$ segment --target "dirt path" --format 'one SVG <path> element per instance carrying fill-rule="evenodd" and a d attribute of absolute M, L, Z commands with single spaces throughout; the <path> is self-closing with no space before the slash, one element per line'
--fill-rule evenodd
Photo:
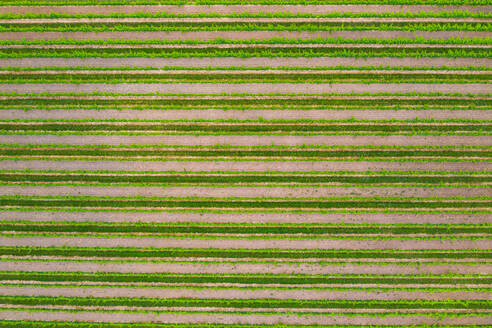
<path fill-rule="evenodd" d="M 383 294 L 378 291 L 360 291 L 314 290 L 252 290 L 236 289 L 233 287 L 226 289 L 206 289 L 168 288 L 162 287 L 157 289 L 149 288 L 144 289 L 119 287 L 120 288 L 99 288 L 84 286 L 82 288 L 58 287 L 0 287 L 0 294 L 11 296 L 35 296 L 64 297 L 139 297 L 162 298 L 196 298 L 219 299 L 223 298 L 234 299 L 258 299 L 262 298 L 275 299 L 344 300 L 342 299 L 375 300 L 421 299 L 428 300 L 457 299 L 465 300 L 482 299 L 489 299 L 492 295 L 487 292 L 474 292 L 470 291 L 448 292 L 402 291 L 391 291 Z M 402 289 L 406 286 L 402 284 Z"/>
<path fill-rule="evenodd" d="M 164 110 L 154 110 L 150 109 L 140 110 L 129 110 L 125 109 L 117 110 L 110 109 L 98 110 L 89 109 L 85 110 L 70 109 L 28 110 L 11 110 L 5 109 L 0 111 L 0 119 L 47 119 L 62 120 L 95 119 L 101 120 L 110 119 L 130 120 L 134 119 L 145 120 L 169 120 L 220 119 L 257 120 L 261 118 L 268 120 L 297 120 L 301 119 L 322 120 L 341 120 L 354 118 L 361 120 L 411 120 L 416 118 L 441 120 L 454 119 L 487 120 L 492 120 L 492 111 L 482 110 L 433 110 L 429 109 L 421 110 L 332 110 L 328 109 L 316 110 L 291 110 L 287 109 L 277 110 L 273 109 L 257 110 L 253 109 L 243 110 L 201 109 L 179 110 L 168 109 Z"/>
<path fill-rule="evenodd" d="M 451 273 L 462 274 L 490 274 L 490 265 L 482 264 L 465 265 L 461 264 L 429 264 L 416 262 L 415 265 L 401 265 L 389 263 L 382 265 L 366 263 L 350 264 L 341 263 L 337 264 L 322 265 L 310 263 L 270 264 L 266 263 L 222 263 L 218 264 L 208 263 L 204 264 L 190 263 L 166 263 L 116 262 L 72 262 L 68 261 L 58 262 L 27 262 L 11 260 L 2 263 L 2 271 L 18 271 L 51 272 L 55 271 L 72 272 L 122 272 L 145 273 L 161 272 L 178 273 L 253 273 L 262 274 L 266 272 L 273 274 L 385 274 L 393 275 L 400 274 L 408 275 L 415 274 L 447 274 Z"/>
<path fill-rule="evenodd" d="M 400 135 L 378 136 L 346 136 L 342 135 L 328 136 L 283 136 L 253 135 L 249 136 L 233 135 L 216 136 L 170 135 L 166 136 L 152 135 L 127 136 L 123 135 L 82 135 L 78 136 L 68 135 L 0 135 L 0 143 L 7 144 L 59 144 L 82 145 L 129 145 L 134 144 L 157 145 L 163 144 L 172 145 L 215 145 L 219 144 L 230 145 L 288 145 L 292 146 L 309 145 L 338 145 L 342 146 L 369 145 L 399 145 L 404 146 L 417 145 L 430 146 L 451 145 L 460 146 L 465 145 L 492 146 L 492 139 L 488 136 L 406 136 Z"/>
<path fill-rule="evenodd" d="M 407 93 L 411 92 L 424 93 L 430 92 L 455 93 L 490 94 L 491 90 L 491 84 L 450 84 L 442 83 L 438 84 L 392 83 L 379 84 L 339 83 L 300 84 L 284 83 L 245 83 L 239 84 L 217 83 L 189 83 L 149 84 L 144 83 L 132 84 L 128 83 L 116 84 L 91 83 L 72 84 L 68 83 L 38 84 L 27 83 L 23 84 L 6 84 L 2 86 L 3 92 L 32 93 L 84 93 L 98 92 L 121 93 L 174 93 L 191 94 L 244 93 L 325 93 L 379 93 L 383 92 L 400 93 Z"/>
<path fill-rule="evenodd" d="M 79 196 L 83 195 L 90 196 L 100 196 L 127 197 L 137 196 L 154 197 L 278 197 L 336 197 L 340 196 L 377 197 L 394 197 L 399 194 L 408 197 L 458 197 L 464 195 L 471 197 L 489 196 L 491 188 L 456 188 L 452 187 L 438 188 L 423 187 L 419 188 L 387 187 L 369 187 L 365 188 L 349 187 L 237 187 L 230 187 L 153 187 L 149 186 L 143 187 L 121 187 L 113 186 L 109 187 L 79 186 L 75 187 L 67 186 L 0 186 L 0 195 L 13 195 L 35 196 L 40 195 L 47 196 L 66 195 Z"/>
<path fill-rule="evenodd" d="M 492 59 L 486 58 L 448 58 L 444 57 L 434 58 L 389 58 L 385 57 L 365 58 L 336 57 L 292 58 L 275 58 L 257 57 L 251 58 L 221 57 L 213 57 L 209 58 L 194 58 L 191 60 L 188 58 L 0 58 L 0 67 L 74 67 L 78 66 L 97 67 L 119 67 L 123 66 L 138 67 L 157 67 L 172 66 L 195 67 L 222 67 L 226 66 L 263 67 L 281 67 L 285 66 L 302 67 L 351 66 L 407 66 L 422 67 L 445 66 L 457 67 L 468 66 L 492 66 Z"/>
<path fill-rule="evenodd" d="M 259 249 L 268 248 L 291 249 L 490 249 L 492 245 L 492 240 L 395 240 L 367 240 L 345 239 L 332 239 L 326 238 L 318 240 L 314 239 L 293 239 L 289 240 L 283 239 L 258 239 L 254 240 L 240 239 L 191 239 L 185 238 L 181 239 L 163 238 L 131 238 L 117 237 L 107 238 L 75 237 L 0 237 L 0 246 L 36 246 L 40 247 L 59 246 L 94 247 L 155 247 L 160 248 L 175 247 L 200 248 L 217 248 L 221 249 L 238 248 Z"/>
<path fill-rule="evenodd" d="M 20 161 L 0 161 L 0 168 L 14 170 L 90 170 L 135 171 L 243 171 L 253 172 L 274 171 L 290 172 L 323 171 L 355 171 L 359 172 L 388 170 L 393 171 L 476 171 L 492 170 L 492 164 L 487 162 L 383 162 L 362 161 L 358 162 L 342 161 L 264 161 L 171 161 L 148 161 L 144 162 L 138 161 L 56 161 L 40 160 Z"/>
<path fill-rule="evenodd" d="M 255 39 L 259 40 L 279 37 L 286 38 L 304 39 L 327 38 L 345 38 L 349 39 L 368 38 L 383 38 L 387 39 L 396 38 L 406 38 L 413 39 L 417 37 L 432 39 L 440 39 L 444 40 L 454 38 L 483 38 L 488 36 L 488 32 L 475 31 L 372 31 L 367 31 L 257 31 L 145 31 L 136 32 L 130 31 L 98 32 L 55 32 L 51 31 L 43 32 L 0 32 L 0 40 L 26 40 L 30 41 L 39 40 L 55 40 L 62 39 L 85 40 L 105 39 L 132 40 L 153 40 L 157 39 L 168 40 L 214 40 L 218 38 L 241 40 Z"/>
<path fill-rule="evenodd" d="M 476 214 L 444 213 L 440 214 L 414 213 L 412 215 L 396 213 L 366 213 L 362 214 L 344 213 L 236 213 L 169 213 L 165 212 L 157 213 L 127 212 L 70 212 L 48 211 L 32 211 L 26 212 L 1 210 L 2 220 L 17 221 L 56 221 L 101 222 L 240 222 L 263 223 L 271 222 L 278 223 L 356 223 L 372 223 L 385 224 L 389 223 L 449 224 L 470 224 L 487 223 L 491 220 L 488 214 Z"/>
<path fill-rule="evenodd" d="M 0 319 L 7 320 L 77 321 L 106 322 L 141 322 L 184 323 L 188 324 L 197 323 L 252 324 L 263 324 L 320 325 L 393 325 L 397 324 L 411 326 L 417 323 L 428 325 L 438 324 L 443 325 L 488 325 L 490 317 L 486 316 L 447 316 L 441 317 L 425 315 L 395 316 L 376 316 L 372 315 L 346 316 L 342 314 L 333 316 L 324 314 L 316 315 L 248 315 L 226 314 L 180 314 L 176 313 L 160 314 L 151 312 L 145 313 L 129 313 L 87 312 L 52 312 L 22 311 L 13 309 L 0 311 Z"/>
<path fill-rule="evenodd" d="M 4 14 L 7 13 L 19 14 L 28 13 L 54 13 L 77 14 L 85 14 L 96 13 L 100 14 L 123 13 L 156 13 L 161 12 L 186 14 L 215 13 L 223 14 L 244 12 L 255 13 L 273 13 L 277 12 L 294 13 L 305 13 L 322 14 L 334 12 L 343 13 L 347 12 L 360 13 L 390 13 L 403 11 L 413 13 L 418 13 L 422 11 L 437 13 L 442 12 L 459 10 L 473 12 L 482 12 L 487 13 L 492 11 L 491 6 L 443 6 L 421 5 L 409 5 L 404 7 L 396 5 L 284 5 L 280 6 L 272 5 L 165 5 L 132 5 L 88 6 L 83 6 L 0 6 L 0 13 Z"/>

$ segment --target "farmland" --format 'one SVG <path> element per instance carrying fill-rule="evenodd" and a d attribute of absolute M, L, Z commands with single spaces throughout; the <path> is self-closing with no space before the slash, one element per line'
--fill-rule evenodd
<path fill-rule="evenodd" d="M 488 327 L 492 320 L 492 56 L 492 2 L 488 0 L 90 0 L 1 0 L 0 13 L 0 328 L 251 328 Z"/>

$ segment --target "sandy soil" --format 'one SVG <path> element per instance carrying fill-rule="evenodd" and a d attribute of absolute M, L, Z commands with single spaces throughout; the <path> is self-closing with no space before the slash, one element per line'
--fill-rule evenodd
<path fill-rule="evenodd" d="M 129 110 L 125 109 L 119 110 L 94 110 L 90 109 L 84 110 L 68 110 L 60 109 L 40 110 L 36 109 L 27 111 L 22 109 L 16 110 L 2 109 L 0 113 L 0 119 L 45 119 L 66 120 L 89 119 L 121 119 L 128 120 L 132 119 L 149 120 L 182 120 L 205 119 L 222 119 L 255 120 L 262 118 L 266 120 L 284 119 L 289 120 L 309 119 L 316 120 L 339 120 L 355 118 L 361 120 L 409 120 L 417 118 L 424 119 L 432 118 L 436 120 L 457 119 L 492 120 L 492 111 L 480 110 L 332 110 L 328 109 L 314 110 L 276 110 L 272 109 L 260 110 L 249 109 L 242 110 L 201 109 L 179 110 Z"/>
<path fill-rule="evenodd" d="M 314 84 L 270 83 L 245 83 L 241 84 L 213 83 L 208 84 L 194 83 L 145 84 L 147 83 L 131 84 L 127 83 L 117 84 L 92 83 L 70 84 L 57 83 L 49 84 L 37 84 L 28 83 L 24 84 L 7 84 L 2 86 L 3 92 L 34 93 L 48 92 L 55 93 L 107 92 L 118 93 L 182 93 L 186 94 L 203 93 L 297 93 L 376 93 L 385 92 L 398 93 L 419 92 L 423 93 L 430 92 L 455 93 L 489 94 L 491 90 L 491 85 L 478 83 L 472 84 L 426 84 L 404 83 L 399 84 L 391 83 L 383 84 L 335 83 L 331 84 L 325 83 Z"/>
<path fill-rule="evenodd" d="M 339 315 L 335 316 L 319 315 L 240 315 L 218 314 L 171 314 L 141 313 L 69 312 L 37 312 L 27 311 L 9 310 L 0 312 L 0 319 L 7 320 L 12 320 L 77 321 L 116 322 L 150 322 L 185 323 L 206 323 L 245 324 L 310 324 L 314 325 L 318 324 L 335 325 L 407 325 L 424 324 L 431 325 L 435 324 L 446 325 L 466 324 L 471 325 L 481 324 L 485 325 L 489 323 L 489 316 L 437 317 L 424 315 L 406 316 L 349 316 Z"/>
<path fill-rule="evenodd" d="M 488 249 L 492 247 L 492 240 L 369 240 L 339 239 L 303 240 L 299 239 L 258 240 L 220 239 L 209 240 L 201 239 L 134 238 L 115 237 L 106 239 L 102 238 L 80 237 L 0 237 L 0 246 L 38 246 L 42 247 L 55 246 L 100 247 L 156 247 L 160 248 L 175 247 L 200 248 L 218 248 L 222 249 L 237 248 L 259 249 L 268 248 L 293 249 Z"/>
<path fill-rule="evenodd" d="M 0 13 L 13 13 L 18 14 L 35 12 L 38 13 L 62 13 L 73 14 L 96 13 L 103 14 L 118 13 L 122 12 L 127 13 L 138 13 L 142 12 L 151 13 L 163 12 L 188 14 L 205 13 L 220 13 L 222 14 L 244 12 L 257 13 L 261 12 L 268 13 L 272 13 L 280 11 L 290 13 L 309 13 L 320 14 L 334 12 L 352 12 L 356 13 L 365 12 L 377 13 L 398 12 L 402 11 L 416 13 L 423 11 L 432 12 L 439 12 L 459 10 L 474 12 L 489 12 L 492 10 L 490 6 L 445 6 L 419 5 L 400 6 L 394 5 L 284 5 L 280 6 L 270 5 L 185 5 L 181 6 L 171 5 L 146 5 L 114 6 L 37 6 L 35 8 L 28 6 L 0 6 Z"/>
<path fill-rule="evenodd" d="M 224 188 L 216 187 L 131 187 L 104 187 L 82 186 L 73 187 L 69 186 L 0 186 L 0 195 L 23 195 L 27 196 L 46 195 L 100 196 L 129 197 L 135 196 L 158 197 L 271 197 L 340 197 L 344 196 L 363 197 L 394 197 L 399 195 L 407 197 L 458 197 L 464 195 L 471 197 L 489 196 L 491 188 L 431 188 L 427 187 L 421 188 L 376 187 L 370 188 L 340 187 L 298 187 L 294 188 L 284 187 L 228 187 Z"/>
<path fill-rule="evenodd" d="M 480 299 L 489 299 L 492 295 L 488 292 L 438 292 L 402 291 L 395 291 L 382 293 L 373 291 L 352 291 L 320 290 L 252 290 L 234 289 L 234 288 L 222 290 L 210 289 L 190 289 L 162 288 L 156 289 L 122 288 L 96 288 L 84 286 L 83 288 L 44 287 L 0 287 L 0 295 L 19 296 L 82 297 L 137 297 L 170 298 L 188 297 L 195 298 L 213 298 L 250 299 L 266 298 L 283 299 L 314 299 L 337 300 L 346 299 L 369 300 L 423 299 L 428 300 L 459 299 L 467 300 Z"/>
<path fill-rule="evenodd" d="M 102 144 L 107 145 L 141 144 L 154 145 L 158 144 L 177 145 L 215 145 L 219 144 L 234 145 L 289 145 L 293 146 L 306 145 L 397 145 L 405 146 L 409 145 L 422 146 L 441 145 L 465 145 L 488 146 L 492 145 L 492 139 L 488 136 L 407 136 L 401 135 L 379 136 L 346 136 L 342 135 L 328 136 L 297 136 L 253 135 L 249 136 L 233 135 L 216 136 L 212 135 L 199 136 L 187 135 L 140 135 L 136 136 L 116 135 L 82 135 L 78 136 L 66 135 L 0 135 L 0 143 L 9 144 L 59 144 L 82 145 Z"/>
<path fill-rule="evenodd" d="M 395 213 L 367 213 L 363 214 L 329 213 L 324 214 L 318 213 L 202 213 L 166 213 L 116 212 L 69 212 L 47 211 L 34 211 L 24 212 L 3 210 L 1 214 L 3 220 L 22 221 L 60 221 L 99 222 L 241 222 L 260 223 L 273 222 L 284 223 L 288 222 L 301 223 L 373 223 L 385 224 L 389 223 L 452 224 L 467 224 L 487 223 L 491 220 L 488 214 L 476 214 L 444 213 L 438 214 L 412 213 L 412 215 Z"/>
<path fill-rule="evenodd" d="M 357 162 L 343 161 L 270 161 L 266 162 L 256 161 L 151 161 L 144 162 L 136 161 L 55 161 L 42 160 L 13 161 L 0 161 L 0 168 L 4 169 L 19 170 L 29 169 L 34 170 L 85 170 L 142 171 L 247 171 L 251 172 L 274 171 L 292 172 L 315 171 L 379 171 L 383 170 L 406 171 L 483 171 L 492 169 L 492 164 L 487 162 L 381 162 L 363 161 Z"/>
<path fill-rule="evenodd" d="M 72 67 L 76 66 L 99 67 L 117 67 L 122 66 L 145 67 L 181 66 L 194 67 L 225 66 L 234 66 L 255 67 L 260 66 L 279 67 L 283 66 L 310 67 L 337 66 L 337 65 L 348 66 L 410 66 L 421 67 L 444 66 L 460 67 L 461 66 L 492 66 L 492 59 L 486 58 L 447 58 L 443 57 L 435 58 L 389 58 L 385 57 L 365 58 L 334 57 L 296 58 L 271 58 L 257 57 L 253 58 L 217 57 L 210 58 L 193 58 L 192 62 L 189 58 L 6 58 L 0 59 L 0 67 L 7 67 L 11 66 L 20 67 Z"/>
<path fill-rule="evenodd" d="M 225 263 L 217 264 L 165 263 L 116 262 L 112 263 L 94 262 L 72 262 L 68 261 L 58 262 L 35 262 L 10 261 L 2 263 L 2 271 L 18 271 L 51 272 L 55 271 L 74 272 L 125 272 L 146 273 L 159 272 L 182 273 L 263 273 L 268 272 L 272 274 L 386 274 L 446 274 L 450 273 L 465 274 L 490 274 L 490 265 L 484 264 L 469 265 L 455 264 L 435 264 L 417 263 L 413 265 L 401 265 L 388 263 L 381 265 L 367 263 L 359 264 L 338 264 L 322 265 L 309 263 L 273 264 L 263 263 Z"/>
<path fill-rule="evenodd" d="M 316 38 L 321 38 L 338 37 L 351 39 L 364 38 L 408 38 L 412 39 L 418 37 L 437 39 L 449 39 L 455 37 L 465 37 L 469 38 L 478 37 L 486 37 L 489 33 L 478 31 L 417 31 L 413 32 L 403 31 L 317 31 L 313 32 L 307 31 L 182 31 L 142 31 L 138 32 L 128 31 L 102 32 L 0 32 L 0 40 L 37 40 L 42 39 L 46 40 L 69 39 L 81 40 L 100 39 L 145 40 L 161 39 L 170 40 L 185 40 L 189 39 L 212 40 L 220 38 L 239 40 L 250 39 L 267 39 L 277 37 L 309 39 Z"/>

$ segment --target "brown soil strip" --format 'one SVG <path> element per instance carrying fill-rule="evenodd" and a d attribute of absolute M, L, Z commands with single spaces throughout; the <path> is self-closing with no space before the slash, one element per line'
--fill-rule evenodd
<path fill-rule="evenodd" d="M 193 18 L 125 18 L 69 18 L 15 19 L 0 19 L 0 24 L 44 24 L 53 23 L 66 24 L 83 23 L 87 24 L 96 23 L 169 23 L 177 22 L 184 23 L 214 23 L 218 22 L 239 23 L 273 23 L 312 22 L 347 23 L 419 23 L 421 22 L 426 23 L 434 22 L 439 23 L 489 23 L 490 19 L 474 18 L 431 18 L 427 17 L 423 18 L 395 18 L 386 17 L 372 18 L 366 17 L 344 18 L 253 18 L 247 17 L 237 18 L 229 17 L 213 18 L 209 17 Z"/>
<path fill-rule="evenodd" d="M 180 45 L 172 44 L 142 44 L 138 45 L 118 44 L 102 45 L 98 44 L 80 45 L 1 45 L 0 49 L 10 49 L 14 48 L 29 49 L 82 49 L 86 48 L 95 49 L 178 49 L 205 49 L 212 48 L 227 49 L 260 48 L 291 48 L 292 44 L 274 44 L 262 43 L 260 44 L 219 44 L 215 45 L 205 44 L 184 44 Z M 376 44 L 296 44 L 295 48 L 348 48 L 352 49 L 363 48 L 371 48 L 375 49 L 388 48 L 408 49 L 421 48 L 456 48 L 456 45 L 444 44 L 394 44 L 390 45 Z M 460 45 L 459 49 L 470 48 L 490 49 L 492 46 L 486 45 Z"/>
<path fill-rule="evenodd" d="M 459 67 L 466 66 L 492 66 L 492 59 L 486 58 L 395 58 L 380 57 L 372 58 L 327 57 L 305 58 L 271 58 L 257 57 L 253 58 L 213 57 L 211 58 L 193 58 L 192 62 L 189 58 L 12 58 L 0 59 L 0 66 L 5 67 L 74 67 L 78 66 L 97 67 L 119 67 L 123 66 L 138 67 L 155 67 L 174 66 L 197 67 L 223 66 L 266 67 L 280 67 L 284 66 L 303 67 L 346 66 L 405 66 L 422 67 L 445 66 Z"/>
<path fill-rule="evenodd" d="M 247 83 L 239 84 L 217 83 L 182 83 L 154 84 L 140 83 L 136 84 L 128 83 L 117 84 L 89 83 L 73 84 L 67 83 L 39 84 L 25 83 L 27 84 L 8 84 L 2 85 L 3 92 L 32 93 L 40 93 L 44 92 L 57 93 L 105 92 L 116 93 L 182 93 L 186 94 L 207 93 L 215 94 L 220 93 L 340 93 L 378 93 L 382 92 L 401 93 L 415 92 L 422 93 L 432 92 L 455 93 L 489 94 L 491 89 L 490 84 L 448 84 L 444 83 L 436 84 L 403 83 L 371 84 L 349 83 L 335 83 L 331 84 L 325 83 L 314 84 L 302 83 L 297 84 L 287 83 Z"/>
<path fill-rule="evenodd" d="M 69 186 L 0 186 L 0 195 L 47 196 L 67 195 L 78 196 L 82 195 L 91 196 L 99 196 L 130 197 L 134 196 L 155 197 L 271 197 L 336 197 L 340 196 L 377 197 L 392 197 L 400 195 L 407 197 L 456 197 L 464 195 L 471 197 L 490 196 L 491 188 L 427 188 L 379 187 L 358 188 L 354 187 L 295 187 L 239 187 L 235 184 L 225 188 L 217 187 L 153 187 L 149 186 L 141 187 L 122 187 L 114 186 L 110 187 L 80 186 L 73 187 Z"/>
<path fill-rule="evenodd" d="M 216 239 L 212 240 L 183 238 L 184 239 L 140 238 L 131 238 L 117 237 L 105 239 L 101 238 L 79 237 L 0 237 L 0 246 L 37 246 L 41 247 L 58 246 L 101 247 L 155 247 L 164 248 L 169 247 L 210 248 L 226 249 L 233 248 L 243 248 L 260 249 L 269 248 L 292 249 L 490 249 L 492 245 L 492 240 L 369 240 L 345 239 L 299 240 L 264 240 Z"/>
<path fill-rule="evenodd" d="M 374 213 L 358 214 L 336 213 L 244 213 L 169 213 L 165 212 L 159 213 L 105 212 L 72 212 L 40 211 L 24 212 L 3 210 L 1 214 L 3 220 L 20 221 L 24 220 L 41 222 L 48 221 L 108 222 L 234 222 L 265 223 L 269 222 L 278 223 L 353 223 L 357 224 L 362 223 L 396 224 L 401 223 L 438 224 L 470 224 L 487 223 L 491 220 L 489 215 L 479 214 L 472 215 L 455 213 L 439 214 L 412 213 L 412 215 L 397 213 Z"/>
<path fill-rule="evenodd" d="M 58 109 L 42 110 L 38 109 L 28 110 L 21 109 L 17 110 L 5 110 L 0 110 L 0 119 L 47 119 L 60 120 L 95 119 L 119 119 L 130 120 L 134 119 L 147 120 L 167 120 L 222 119 L 255 120 L 262 118 L 266 120 L 282 119 L 287 120 L 309 119 L 314 120 L 339 120 L 355 118 L 361 120 L 410 120 L 415 118 L 440 120 L 455 119 L 488 120 L 492 120 L 492 111 L 480 110 L 332 110 L 328 109 L 324 110 L 281 110 L 273 109 L 257 110 L 251 109 L 245 110 L 196 109 L 184 110 L 153 110 L 149 109 L 141 110 L 122 109 L 118 110 L 106 109 L 102 110 L 80 109 Z"/>
<path fill-rule="evenodd" d="M 455 74 L 480 75 L 491 75 L 491 71 L 478 71 L 462 70 L 458 71 L 448 70 L 350 70 L 260 70 L 189 70 L 184 69 L 174 70 L 164 70 L 150 70 L 146 71 L 138 70 L 105 70 L 101 71 L 87 70 L 66 70 L 62 71 L 58 70 L 22 71 L 0 71 L 0 76 L 13 75 L 49 75 L 67 74 L 74 75 L 86 75 L 103 76 L 113 74 L 138 75 L 146 74 L 150 77 L 154 75 L 164 74 L 172 76 L 182 74 L 206 75 L 221 74 L 249 75 L 251 74 L 294 75 L 301 74 L 317 76 L 321 74 L 325 75 L 346 74 L 362 75 L 369 74 L 383 74 L 387 75 L 404 74 L 410 76 L 424 74 L 442 75 Z"/>
<path fill-rule="evenodd" d="M 79 32 L 0 32 L 0 40 L 47 40 L 68 39 L 81 40 L 104 39 L 137 40 L 153 40 L 157 39 L 168 40 L 187 40 L 191 39 L 200 40 L 213 40 L 220 38 L 237 40 L 254 39 L 260 40 L 277 37 L 302 39 L 325 38 L 346 38 L 350 39 L 367 38 L 380 38 L 384 39 L 403 38 L 408 38 L 412 39 L 419 37 L 430 39 L 440 39 L 444 40 L 454 38 L 483 38 L 488 36 L 489 32 L 475 31 L 370 31 L 345 31 L 340 31 L 181 31 L 133 31 Z"/>
<path fill-rule="evenodd" d="M 55 161 L 42 160 L 22 161 L 8 161 L 1 161 L 1 169 L 20 170 L 90 170 L 135 171 L 229 171 L 244 171 L 253 172 L 276 171 L 290 172 L 295 171 L 301 172 L 306 171 L 359 171 L 357 172 L 386 170 L 417 171 L 483 171 L 492 169 L 492 164 L 485 162 L 401 162 L 370 162 L 324 161 L 304 162 L 288 161 L 272 162 L 244 161 L 151 161 L 144 162 L 138 161 Z"/>
<path fill-rule="evenodd" d="M 174 5 L 134 5 L 88 6 L 83 6 L 0 6 L 0 13 L 11 13 L 15 14 L 32 13 L 54 13 L 77 14 L 87 14 L 96 13 L 100 14 L 123 13 L 157 13 L 162 12 L 182 14 L 216 13 L 223 14 L 239 13 L 243 12 L 256 13 L 270 13 L 281 12 L 297 14 L 302 13 L 322 14 L 334 12 L 344 13 L 348 12 L 357 13 L 390 13 L 403 11 L 413 13 L 418 13 L 422 11 L 435 13 L 459 10 L 473 12 L 481 12 L 488 13 L 492 10 L 490 6 L 470 6 L 470 5 L 458 6 L 409 5 L 404 7 L 396 5 L 280 5 L 182 5 L 178 6 Z"/>
<path fill-rule="evenodd" d="M 254 299 L 263 298 L 286 299 L 315 299 L 338 300 L 346 299 L 371 300 L 423 299 L 428 300 L 460 299 L 462 300 L 487 299 L 492 296 L 489 292 L 472 292 L 468 291 L 448 292 L 402 291 L 381 292 L 365 291 L 307 290 L 259 290 L 229 289 L 187 289 L 165 288 L 153 289 L 127 288 L 123 287 L 115 288 L 108 288 L 86 287 L 81 289 L 57 287 L 27 287 L 0 287 L 0 294 L 11 296 L 30 296 L 71 297 L 140 297 L 163 298 L 207 298 Z"/>
<path fill-rule="evenodd" d="M 96 312 L 47 312 L 25 311 L 12 309 L 7 311 L 0 311 L 0 319 L 5 320 L 79 321 L 104 322 L 149 322 L 172 323 L 200 323 L 247 324 L 275 324 L 332 325 L 393 325 L 397 324 L 410 326 L 416 323 L 428 325 L 438 324 L 443 325 L 488 325 L 490 318 L 486 316 L 467 316 L 457 317 L 451 316 L 445 317 L 429 316 L 424 314 L 409 316 L 346 316 L 342 314 L 334 316 L 320 314 L 316 315 L 264 315 L 211 314 L 180 314 L 176 313 L 166 314 L 159 314 L 151 312 L 145 313 L 118 313 Z"/>
<path fill-rule="evenodd" d="M 492 145 L 492 139 L 487 136 L 406 136 L 400 135 L 378 136 L 336 136 L 293 136 L 289 135 L 283 136 L 259 135 L 244 136 L 238 135 L 225 135 L 221 136 L 207 135 L 203 136 L 183 135 L 141 135 L 137 136 L 117 135 L 84 135 L 80 136 L 64 135 L 0 135 L 0 144 L 56 144 L 89 145 L 95 144 L 110 145 L 141 144 L 158 145 L 162 144 L 177 145 L 215 145 L 219 144 L 232 145 L 286 145 L 297 146 L 306 144 L 317 145 L 397 145 L 405 146 L 416 145 L 465 145 L 488 146 Z"/>
<path fill-rule="evenodd" d="M 165 263 L 117 262 L 110 263 L 96 262 L 72 262 L 68 261 L 58 262 L 40 262 L 7 261 L 1 262 L 3 271 L 52 272 L 56 271 L 69 272 L 113 272 L 146 273 L 160 272 L 179 273 L 253 273 L 262 274 L 266 272 L 273 274 L 388 274 L 447 274 L 451 273 L 464 274 L 490 274 L 490 265 L 484 264 L 469 265 L 457 264 L 430 264 L 417 262 L 413 265 L 401 265 L 389 263 L 382 265 L 367 263 L 348 264 L 342 263 L 338 264 L 322 265 L 314 263 L 300 263 L 294 262 L 289 264 L 247 263 L 221 263 L 217 264 L 211 263 L 202 264 L 194 263 Z"/>

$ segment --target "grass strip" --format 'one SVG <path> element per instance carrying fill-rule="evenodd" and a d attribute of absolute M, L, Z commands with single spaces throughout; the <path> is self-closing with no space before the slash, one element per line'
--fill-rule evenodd
<path fill-rule="evenodd" d="M 379 73 L 319 73 L 315 74 L 309 73 L 287 74 L 277 73 L 245 74 L 223 73 L 198 74 L 186 73 L 128 74 L 108 72 L 104 74 L 67 73 L 49 74 L 0 74 L 0 83 L 117 83 L 492 83 L 492 74 L 437 74 L 415 73 L 408 74 L 400 73 L 383 74 Z"/>
<path fill-rule="evenodd" d="M 151 22 L 137 23 L 115 22 L 97 22 L 87 23 L 83 22 L 43 23 L 0 23 L 0 32 L 104 32 L 137 31 L 141 32 L 154 31 L 268 31 L 412 31 L 424 31 L 428 32 L 445 31 L 476 31 L 491 32 L 492 24 L 480 22 L 400 22 L 396 21 L 391 23 L 381 22 L 350 22 L 346 23 L 334 22 L 319 22 L 313 23 L 307 22 L 217 22 Z"/>
<path fill-rule="evenodd" d="M 301 309 L 306 308 L 327 309 L 331 308 L 344 309 L 461 309 L 475 310 L 482 309 L 490 309 L 492 301 L 488 300 L 442 300 L 438 301 L 424 300 L 394 300 L 388 301 L 384 300 L 314 300 L 292 299 L 219 299 L 175 298 L 159 298 L 129 297 L 110 298 L 108 297 L 56 297 L 34 296 L 6 296 L 0 295 L 0 304 L 22 305 L 87 306 L 105 306 L 158 307 L 216 307 L 239 308 L 252 308 L 256 309 L 265 308 L 270 308 Z"/>
<path fill-rule="evenodd" d="M 364 224 L 358 225 L 337 225 L 333 224 L 315 225 L 261 224 L 252 225 L 248 224 L 197 224 L 189 223 L 171 224 L 147 223 L 139 222 L 134 224 L 124 223 L 110 223 L 48 222 L 39 223 L 31 222 L 5 222 L 0 224 L 0 231 L 9 232 L 50 232 L 57 233 L 61 232 L 80 233 L 131 233 L 172 234 L 176 233 L 201 234 L 306 234 L 314 235 L 327 234 L 391 234 L 395 235 L 416 234 L 492 234 L 492 228 L 489 224 L 473 225 L 402 225 L 368 225 Z"/>
<path fill-rule="evenodd" d="M 0 173 L 0 182 L 71 182 L 121 184 L 132 184 L 136 183 L 143 184 L 212 184 L 259 183 L 319 184 L 326 183 L 357 184 L 401 184 L 405 183 L 428 184 L 475 183 L 483 184 L 492 182 L 492 176 L 404 176 L 400 175 L 396 176 L 332 176 L 314 175 L 310 176 L 302 175 L 234 175 L 230 176 L 218 175 L 183 175 L 182 173 L 166 175 L 116 175 L 112 174 L 104 175 L 100 174 L 94 175 L 90 173 L 80 174 L 75 174 L 71 173 L 66 175 L 45 173 L 43 174 L 6 174 Z"/>
<path fill-rule="evenodd" d="M 164 273 L 131 273 L 81 272 L 41 272 L 5 271 L 0 273 L 0 281 L 26 281 L 49 282 L 89 282 L 140 283 L 160 283 L 173 284 L 177 283 L 200 284 L 225 283 L 234 284 L 283 284 L 294 285 L 317 284 L 423 284 L 449 284 L 453 285 L 464 284 L 492 284 L 492 278 L 488 276 L 472 275 L 468 276 L 452 275 L 432 275 L 424 276 L 402 275 L 321 275 L 313 275 L 297 274 L 293 275 L 277 274 L 231 274 L 227 273 L 221 274 L 186 274 Z"/>
<path fill-rule="evenodd" d="M 454 250 L 455 249 L 441 250 L 418 249 L 408 250 L 391 249 L 365 250 L 335 249 L 219 249 L 209 248 L 205 249 L 193 248 L 127 248 L 121 247 L 113 248 L 91 247 L 41 247 L 19 246 L 0 246 L 0 256 L 32 256 L 84 257 L 125 258 L 137 258 L 141 259 L 160 258 L 183 258 L 187 259 L 198 258 L 256 259 L 358 259 L 439 259 L 443 260 L 462 259 L 492 259 L 492 251 L 488 250 L 478 249 Z"/>

